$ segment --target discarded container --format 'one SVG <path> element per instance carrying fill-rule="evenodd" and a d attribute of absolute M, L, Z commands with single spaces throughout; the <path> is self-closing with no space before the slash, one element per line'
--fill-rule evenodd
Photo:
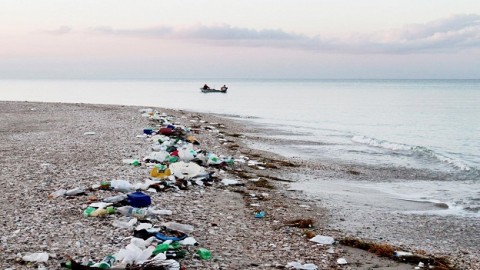
<path fill-rule="evenodd" d="M 77 188 L 71 189 L 65 192 L 65 195 L 68 196 L 74 196 L 78 195 L 85 194 L 85 192 L 84 188 L 78 187 L 80 188 Z"/>
<path fill-rule="evenodd" d="M 127 195 L 128 197 L 128 201 L 131 206 L 139 208 L 143 207 L 147 207 L 151 205 L 151 200 L 150 196 L 141 192 L 135 192 Z"/>
<path fill-rule="evenodd" d="M 193 232 L 194 228 L 194 227 L 190 225 L 182 224 L 174 222 L 167 222 L 162 224 L 162 225 L 171 230 L 180 231 L 180 232 L 189 233 Z"/>
<path fill-rule="evenodd" d="M 172 135 L 174 133 L 174 129 L 166 127 L 162 128 L 160 128 L 159 131 L 160 134 L 165 135 Z"/>
<path fill-rule="evenodd" d="M 123 163 L 135 166 L 140 166 L 141 164 L 141 162 L 139 160 L 135 159 L 123 159 L 122 161 Z"/>
<path fill-rule="evenodd" d="M 211 259 L 212 255 L 210 251 L 207 249 L 203 248 L 199 248 L 197 251 L 197 253 L 201 259 L 206 260 L 207 260 Z"/>
<path fill-rule="evenodd" d="M 151 214 L 147 209 L 136 208 L 131 206 L 123 206 L 118 208 L 117 207 L 117 212 L 125 216 L 130 216 L 135 217 L 140 219 L 144 219 L 146 217 Z"/>
<path fill-rule="evenodd" d="M 111 206 L 104 208 L 97 208 L 90 206 L 84 210 L 84 216 L 87 217 L 93 217 L 106 216 L 106 215 L 115 213 L 115 209 Z"/>
<path fill-rule="evenodd" d="M 93 265 L 90 267 L 96 267 L 102 269 L 106 269 L 111 268 L 113 264 L 114 264 L 116 260 L 114 256 L 110 255 L 109 255 L 105 257 L 104 258 L 101 262 L 100 262 Z"/>
<path fill-rule="evenodd" d="M 152 255 L 156 255 L 160 253 L 166 252 L 170 247 L 170 245 L 165 243 L 161 243 L 163 244 L 158 244 L 155 248 L 152 253 L 154 254 Z"/>
<path fill-rule="evenodd" d="M 171 171 L 168 167 L 164 165 L 158 164 L 153 167 L 150 173 L 150 176 L 153 177 L 162 179 L 167 177 L 171 175 Z"/>
<path fill-rule="evenodd" d="M 118 195 L 109 197 L 103 199 L 104 202 L 111 203 L 117 203 L 122 201 L 128 198 L 129 197 L 125 194 L 120 194 L 122 195 Z"/>
<path fill-rule="evenodd" d="M 61 196 L 64 196 L 66 192 L 66 190 L 65 189 L 62 189 L 58 190 L 52 193 L 48 196 L 48 198 L 53 199 L 57 198 Z"/>
<path fill-rule="evenodd" d="M 169 259 L 180 259 L 185 257 L 186 255 L 186 251 L 182 250 L 169 250 L 167 251 L 166 252 L 166 258 Z"/>
<path fill-rule="evenodd" d="M 264 211 L 260 211 L 260 212 L 255 213 L 255 218 L 261 218 L 265 217 L 265 212 Z"/>
<path fill-rule="evenodd" d="M 145 128 L 144 130 L 143 128 L 143 133 L 149 135 L 151 135 L 153 132 L 154 131 L 150 128 Z"/>

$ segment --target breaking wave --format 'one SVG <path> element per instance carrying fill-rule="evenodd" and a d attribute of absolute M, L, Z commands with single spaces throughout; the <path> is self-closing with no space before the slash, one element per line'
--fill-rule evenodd
<path fill-rule="evenodd" d="M 415 154 L 435 159 L 442 162 L 450 165 L 460 170 L 469 172 L 469 171 L 475 170 L 460 160 L 445 156 L 425 147 L 419 146 L 415 146 L 404 144 L 391 142 L 368 137 L 364 136 L 353 136 L 351 140 L 354 142 L 371 146 L 390 150 L 395 151 L 403 151 L 407 152 L 411 154 Z"/>

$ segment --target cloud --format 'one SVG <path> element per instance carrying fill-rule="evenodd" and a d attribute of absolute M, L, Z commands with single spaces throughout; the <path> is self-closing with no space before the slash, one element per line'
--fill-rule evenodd
<path fill-rule="evenodd" d="M 480 47 L 480 15 L 474 14 L 459 14 L 423 24 L 417 24 L 407 25 L 402 28 L 383 31 L 367 34 L 358 34 L 337 38 L 317 36 L 311 36 L 295 33 L 291 33 L 278 29 L 265 29 L 259 30 L 232 26 L 227 24 L 212 25 L 208 26 L 202 25 L 187 27 L 160 26 L 156 27 L 131 29 L 116 29 L 109 27 L 101 27 L 89 28 L 86 32 L 101 35 L 125 36 L 160 39 L 184 40 L 221 46 L 262 47 L 287 48 L 320 52 L 331 52 L 357 54 L 405 54 L 443 52 L 455 52 L 467 49 L 475 49 Z M 61 28 L 55 31 L 59 33 L 70 32 L 70 28 Z"/>
<path fill-rule="evenodd" d="M 59 28 L 52 30 L 43 30 L 42 32 L 47 34 L 56 35 L 63 35 L 71 33 L 73 29 L 71 27 L 67 26 L 60 26 Z"/>

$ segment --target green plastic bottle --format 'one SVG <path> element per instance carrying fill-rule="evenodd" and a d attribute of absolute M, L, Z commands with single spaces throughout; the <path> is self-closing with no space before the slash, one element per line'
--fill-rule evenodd
<path fill-rule="evenodd" d="M 152 253 L 154 255 L 156 255 L 160 253 L 166 252 L 170 247 L 170 245 L 169 244 L 161 243 L 163 244 L 158 244 L 155 248 Z"/>
<path fill-rule="evenodd" d="M 93 207 L 88 206 L 90 207 L 87 207 L 84 211 L 84 213 L 83 211 L 85 217 L 89 217 L 91 214 L 92 213 L 97 209 Z"/>
<path fill-rule="evenodd" d="M 199 248 L 197 251 L 197 253 L 201 259 L 206 260 L 210 260 L 212 256 L 211 252 L 207 249 L 203 248 Z"/>
<path fill-rule="evenodd" d="M 131 165 L 136 166 L 140 166 L 141 164 L 142 163 L 138 160 L 133 160 L 131 163 Z"/>
<path fill-rule="evenodd" d="M 92 267 L 96 267 L 102 269 L 107 269 L 111 268 L 113 264 L 114 264 L 116 260 L 114 256 L 110 255 L 104 257 L 104 259 L 100 262 L 93 265 L 92 266 Z"/>

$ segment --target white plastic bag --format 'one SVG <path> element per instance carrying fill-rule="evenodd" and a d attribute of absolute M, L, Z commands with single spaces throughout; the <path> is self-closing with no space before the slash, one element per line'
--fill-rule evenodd
<path fill-rule="evenodd" d="M 49 258 L 49 257 L 48 253 L 31 253 L 33 254 L 26 255 L 21 258 L 25 261 L 32 262 L 47 262 Z"/>

